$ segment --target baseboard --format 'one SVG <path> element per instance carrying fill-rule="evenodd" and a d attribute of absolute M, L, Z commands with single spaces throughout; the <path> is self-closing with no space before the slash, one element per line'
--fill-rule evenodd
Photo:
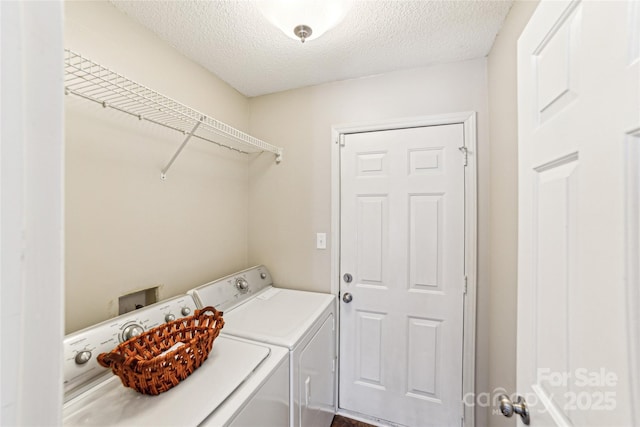
<path fill-rule="evenodd" d="M 378 427 L 405 427 L 399 424 L 392 423 L 388 421 L 369 416 L 359 413 L 339 408 L 335 414 L 346 417 Z"/>

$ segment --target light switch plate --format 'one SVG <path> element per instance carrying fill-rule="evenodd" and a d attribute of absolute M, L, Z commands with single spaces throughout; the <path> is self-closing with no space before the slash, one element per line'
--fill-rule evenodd
<path fill-rule="evenodd" d="M 327 245 L 326 237 L 326 233 L 317 233 L 316 238 L 316 248 L 319 249 L 326 249 L 326 243 Z"/>

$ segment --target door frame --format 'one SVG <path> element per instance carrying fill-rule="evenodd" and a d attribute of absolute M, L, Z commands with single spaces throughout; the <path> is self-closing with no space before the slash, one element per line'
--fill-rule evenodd
<path fill-rule="evenodd" d="M 64 279 L 65 256 L 64 247 L 64 78 L 63 62 L 64 4 L 58 0 L 44 3 L 28 2 L 0 2 L 0 55 L 0 120 L 2 124 L 0 135 L 0 281 L 0 323 L 3 333 L 0 339 L 0 379 L 4 387 L 0 399 L 0 425 L 61 425 L 63 397 Z M 34 400 L 40 403 L 38 410 L 32 410 Z M 50 357 L 41 357 L 44 348 Z"/>
<path fill-rule="evenodd" d="M 638 323 L 640 312 L 637 307 L 640 300 L 640 267 L 637 262 L 640 257 L 640 211 L 638 204 L 640 197 L 640 125 L 638 127 L 628 132 L 625 138 L 625 155 L 626 159 L 625 184 L 625 213 L 626 257 L 625 261 L 627 302 L 627 319 L 629 327 L 629 345 L 628 356 L 630 372 L 630 387 L 632 403 L 640 399 L 640 382 L 638 378 L 640 371 L 640 363 L 637 362 L 640 355 L 640 327 Z M 640 420 L 640 409 L 632 405 L 632 420 L 636 425 Z"/>
<path fill-rule="evenodd" d="M 339 275 L 340 269 L 340 183 L 340 147 L 345 135 L 356 133 L 453 124 L 462 124 L 464 144 L 467 155 L 467 165 L 464 178 L 465 208 L 465 274 L 467 281 L 463 312 L 463 361 L 461 406 L 463 404 L 464 426 L 475 426 L 474 406 L 464 405 L 463 396 L 475 396 L 476 311 L 477 277 L 477 151 L 476 111 L 454 113 L 339 125 L 332 126 L 331 145 L 331 250 L 331 292 L 338 299 L 340 287 Z M 340 306 L 339 299 L 336 314 L 337 329 L 336 342 L 337 355 L 340 355 Z M 336 410 L 338 410 L 338 387 L 339 381 L 336 381 Z"/>

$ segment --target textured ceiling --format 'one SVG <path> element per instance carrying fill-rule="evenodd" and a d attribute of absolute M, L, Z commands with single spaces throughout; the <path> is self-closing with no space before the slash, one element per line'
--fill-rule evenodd
<path fill-rule="evenodd" d="M 115 6 L 154 32 L 187 57 L 200 64 L 245 95 L 254 96 L 333 81 L 370 75 L 436 63 L 457 61 L 482 57 L 487 55 L 513 1 L 479 0 L 433 1 L 401 1 L 355 0 L 344 21 L 318 39 L 303 44 L 290 38 L 269 23 L 261 14 L 253 1 L 129 1 L 111 0 Z"/>

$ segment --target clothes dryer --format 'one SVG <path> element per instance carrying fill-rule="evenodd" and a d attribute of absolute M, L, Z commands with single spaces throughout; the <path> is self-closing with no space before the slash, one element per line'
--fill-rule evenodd
<path fill-rule="evenodd" d="M 336 385 L 337 369 L 335 296 L 328 294 L 287 289 L 274 286 L 270 273 L 265 266 L 259 265 L 211 282 L 190 291 L 198 307 L 212 306 L 225 313 L 225 326 L 221 335 L 231 335 L 285 348 L 289 351 L 291 427 L 325 427 L 330 425 L 336 409 Z"/>

